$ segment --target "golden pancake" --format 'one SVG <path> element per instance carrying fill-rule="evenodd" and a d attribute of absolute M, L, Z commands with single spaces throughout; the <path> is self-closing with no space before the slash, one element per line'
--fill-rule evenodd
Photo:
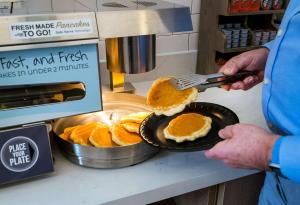
<path fill-rule="evenodd" d="M 122 125 L 118 124 L 114 124 L 112 127 L 111 131 L 112 133 L 112 140 L 117 144 L 123 146 L 135 144 L 139 143 L 142 141 L 141 137 L 137 134 L 136 133 L 128 132 Z"/>
<path fill-rule="evenodd" d="M 130 122 L 126 122 L 121 124 L 128 132 L 133 132 L 139 134 L 139 131 L 140 123 Z"/>
<path fill-rule="evenodd" d="M 207 135 L 211 128 L 211 124 L 212 122 L 211 118 L 195 113 L 187 113 L 189 114 L 184 114 L 180 115 L 171 121 L 170 121 L 168 126 L 164 129 L 164 134 L 166 139 L 174 140 L 178 143 L 180 143 L 186 141 L 193 141 L 201 137 L 203 137 Z"/>
<path fill-rule="evenodd" d="M 97 125 L 95 129 L 92 132 L 89 138 L 90 143 L 96 147 L 113 147 L 118 146 L 112 141 L 112 137 L 109 126 L 108 126 L 104 124 L 100 125 Z"/>
<path fill-rule="evenodd" d="M 172 85 L 170 81 L 171 77 L 165 77 L 159 79 L 154 82 L 147 95 L 147 103 L 154 111 L 156 115 L 160 115 L 162 114 L 167 116 L 171 116 L 184 110 L 185 106 L 196 100 L 198 92 L 196 88 L 191 88 L 184 90 L 178 90 Z"/>
<path fill-rule="evenodd" d="M 98 123 L 97 122 L 94 122 L 83 125 L 80 125 L 75 128 L 72 132 L 70 136 L 70 138 L 74 143 L 86 146 L 90 146 L 91 144 L 89 142 L 89 138 L 92 132 L 96 127 Z"/>
<path fill-rule="evenodd" d="M 120 122 L 121 123 L 126 123 L 131 122 L 136 123 L 140 123 L 147 117 L 152 113 L 149 112 L 136 112 L 138 113 L 134 113 L 121 117 Z"/>
<path fill-rule="evenodd" d="M 73 126 L 75 127 L 71 127 L 64 129 L 64 132 L 58 136 L 67 141 L 70 141 L 70 136 L 73 130 L 77 127 L 79 126 Z"/>

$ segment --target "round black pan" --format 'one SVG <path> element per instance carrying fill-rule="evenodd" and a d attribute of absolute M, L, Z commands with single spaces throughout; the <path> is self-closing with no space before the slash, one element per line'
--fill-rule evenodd
<path fill-rule="evenodd" d="M 158 116 L 152 114 L 143 121 L 140 127 L 140 133 L 144 141 L 153 146 L 164 149 L 175 151 L 185 151 L 185 152 L 206 150 L 209 149 L 222 140 L 218 135 L 218 131 L 229 125 L 235 124 L 239 122 L 237 115 L 229 109 L 220 105 L 209 103 L 199 102 L 195 102 L 186 107 L 184 111 L 175 115 L 170 117 L 162 115 Z M 175 141 L 166 139 L 164 136 L 163 131 L 168 125 L 170 121 L 179 115 L 184 113 L 198 113 L 210 117 L 212 120 L 212 127 L 207 136 L 203 137 L 191 142 L 187 141 L 182 143 L 176 143 Z"/>

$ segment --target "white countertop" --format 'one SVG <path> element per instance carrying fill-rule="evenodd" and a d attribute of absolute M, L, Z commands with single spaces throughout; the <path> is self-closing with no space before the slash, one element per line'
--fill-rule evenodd
<path fill-rule="evenodd" d="M 222 162 L 206 159 L 202 152 L 182 153 L 169 152 L 165 151 L 160 153 L 153 158 L 143 163 L 126 168 L 109 170 L 85 168 L 73 164 L 63 157 L 58 150 L 54 150 L 55 164 L 55 168 L 56 172 L 46 177 L 42 177 L 20 183 L 5 186 L 0 188 L 0 203 L 7 205 L 15 204 L 46 205 L 75 205 L 80 204 L 94 205 L 98 204 L 121 205 L 141 205 L 157 201 L 175 196 L 245 176 L 255 173 L 255 171 L 232 169 L 225 166 Z M 241 122 L 255 124 L 267 128 L 261 110 L 261 86 L 257 87 L 247 92 L 241 91 L 237 91 L 227 92 L 221 89 L 215 88 L 209 89 L 205 92 L 199 94 L 198 101 L 216 103 L 227 107 L 233 110 L 238 116 Z M 147 82 L 144 83 L 135 83 L 137 90 L 137 94 L 145 95 L 151 83 Z"/>

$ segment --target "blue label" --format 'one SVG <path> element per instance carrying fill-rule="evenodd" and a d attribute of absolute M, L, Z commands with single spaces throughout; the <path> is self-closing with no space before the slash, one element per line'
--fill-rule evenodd
<path fill-rule="evenodd" d="M 84 113 L 100 110 L 102 108 L 100 92 L 100 83 L 97 44 L 88 44 L 86 45 L 81 45 L 50 48 L 41 48 L 37 49 L 0 52 L 0 86 L 24 85 L 28 85 L 69 82 L 81 82 L 85 85 L 86 93 L 85 97 L 81 100 L 44 105 L 0 111 L 0 127 L 4 127 L 51 119 Z"/>
<path fill-rule="evenodd" d="M 52 172 L 54 171 L 52 156 L 49 140 L 48 132 L 45 124 L 35 126 L 13 130 L 3 131 L 0 132 L 0 184 L 17 181 L 36 176 Z"/>

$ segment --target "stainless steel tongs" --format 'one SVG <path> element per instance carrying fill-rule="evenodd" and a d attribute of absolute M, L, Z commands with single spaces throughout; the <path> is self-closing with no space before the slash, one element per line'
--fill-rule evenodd
<path fill-rule="evenodd" d="M 206 75 L 193 74 L 177 77 L 171 79 L 171 83 L 175 86 L 177 90 L 184 90 L 193 87 L 197 88 L 199 92 L 203 92 L 204 91 L 208 88 L 215 87 L 219 87 L 223 85 L 229 85 L 234 83 L 240 81 L 244 80 L 246 77 L 253 76 L 257 74 L 256 72 L 247 71 L 243 71 L 233 75 L 229 76 L 222 73 L 218 73 Z"/>

